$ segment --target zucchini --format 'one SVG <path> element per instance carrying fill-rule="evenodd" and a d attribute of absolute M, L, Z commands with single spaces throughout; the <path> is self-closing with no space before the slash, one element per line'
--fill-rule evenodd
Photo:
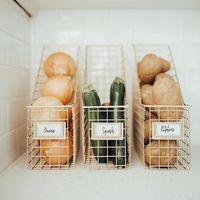
<path fill-rule="evenodd" d="M 105 140 L 91 140 L 92 147 L 94 155 L 96 159 L 99 163 L 106 163 L 107 161 L 107 141 Z M 85 89 L 82 94 L 83 102 L 85 106 L 101 106 L 100 99 L 98 95 L 96 90 L 94 89 L 92 85 L 88 85 Z M 103 111 L 97 112 L 93 107 L 92 111 L 88 112 L 88 110 L 86 111 L 87 113 L 87 119 L 90 120 L 98 122 L 98 119 L 105 119 L 105 115 Z M 89 125 L 91 129 L 91 127 L 92 121 Z M 106 148 L 103 148 L 104 147 Z"/>
<path fill-rule="evenodd" d="M 109 154 L 110 158 L 113 163 L 114 164 L 120 167 L 125 167 L 126 161 L 126 140 L 124 139 L 122 140 L 110 140 L 109 143 Z M 113 82 L 110 89 L 110 105 L 113 106 L 123 106 L 124 104 L 125 90 L 125 86 L 124 81 L 122 78 L 118 77 L 116 77 Z M 123 122 L 124 124 L 124 117 L 125 119 L 124 113 L 124 109 L 122 108 L 111 108 L 111 110 L 109 113 L 109 119 L 114 122 Z M 123 131 L 123 137 L 125 133 Z"/>

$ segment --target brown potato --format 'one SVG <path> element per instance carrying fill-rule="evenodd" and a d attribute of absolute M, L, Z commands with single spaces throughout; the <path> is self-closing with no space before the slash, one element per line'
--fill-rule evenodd
<path fill-rule="evenodd" d="M 160 58 L 154 54 L 148 54 L 143 57 L 143 58 L 138 64 L 138 73 L 140 80 L 144 83 L 153 83 L 154 79 L 157 74 L 161 72 L 161 65 Z"/>
<path fill-rule="evenodd" d="M 180 90 L 175 81 L 168 78 L 163 78 L 158 80 L 154 83 L 152 91 L 153 95 L 153 100 L 156 106 L 157 105 L 161 105 L 178 106 L 182 105 L 182 96 Z M 164 106 L 162 107 L 158 107 L 155 111 L 158 116 L 161 120 L 162 121 L 168 121 L 168 120 L 172 121 L 176 121 L 180 119 L 182 117 L 183 111 L 181 108 L 177 107 L 168 107 Z"/>
<path fill-rule="evenodd" d="M 148 105 L 152 105 L 154 104 L 153 100 L 152 89 L 153 88 L 152 85 L 148 84 L 146 84 L 142 86 L 141 89 L 141 97 L 144 104 Z"/>
<path fill-rule="evenodd" d="M 175 140 L 167 141 L 169 140 L 155 140 L 148 144 L 145 148 L 145 160 L 148 165 L 158 167 L 168 167 L 169 165 L 173 165 L 176 163 L 177 159 L 177 144 Z"/>
<path fill-rule="evenodd" d="M 109 102 L 106 102 L 102 103 L 102 106 L 110 106 L 110 103 Z"/>
<path fill-rule="evenodd" d="M 160 57 L 161 67 L 161 71 L 164 72 L 168 71 L 171 67 L 171 66 L 170 62 L 165 59 L 161 58 Z"/>
<path fill-rule="evenodd" d="M 172 76 L 168 74 L 164 73 L 160 73 L 155 77 L 155 81 L 156 81 L 163 78 L 168 78 L 172 80 L 174 80 Z"/>
<path fill-rule="evenodd" d="M 152 122 L 157 122 L 160 120 L 156 119 L 150 119 L 152 120 L 147 119 L 149 120 L 145 120 L 144 125 L 144 142 L 146 146 L 150 141 L 150 137 L 152 136 Z"/>
<path fill-rule="evenodd" d="M 158 118 L 156 114 L 155 113 L 151 111 L 151 113 L 149 113 L 149 112 L 146 108 L 145 111 L 145 120 L 150 118 L 151 119 L 157 119 Z"/>

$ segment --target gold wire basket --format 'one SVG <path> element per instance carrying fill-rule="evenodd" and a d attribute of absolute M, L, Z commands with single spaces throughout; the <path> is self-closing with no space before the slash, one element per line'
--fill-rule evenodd
<path fill-rule="evenodd" d="M 127 97 L 125 95 L 125 103 L 123 106 L 110 106 L 106 105 L 98 106 L 84 106 L 82 101 L 82 134 L 83 158 L 83 162 L 91 169 L 113 169 L 124 168 L 131 163 L 131 140 L 129 120 L 128 113 L 129 115 L 129 106 L 127 101 Z M 86 48 L 86 62 L 84 72 L 84 84 L 92 84 L 97 91 L 98 94 L 102 103 L 109 102 L 110 88 L 112 82 L 116 76 L 121 77 L 125 79 L 124 74 L 124 69 L 123 50 L 122 46 L 118 45 L 87 45 Z M 106 155 L 102 156 L 107 160 L 103 163 L 99 162 L 101 160 L 101 156 L 99 154 L 94 156 L 93 152 L 94 148 L 91 143 L 92 126 L 92 122 L 100 123 L 101 122 L 109 124 L 111 121 L 108 116 L 112 109 L 117 108 L 119 112 L 124 112 L 123 119 L 119 119 L 120 122 L 123 122 L 123 138 L 124 142 L 122 146 L 119 146 L 126 152 L 123 156 L 124 162 L 120 163 L 110 161 L 111 157 L 116 160 L 116 155 L 110 155 L 109 152 L 111 149 L 115 151 L 119 147 L 116 139 L 113 146 L 109 146 L 109 140 L 104 139 L 106 142 L 104 146 L 98 145 L 97 150 L 102 148 L 106 149 Z M 106 118 L 93 120 L 87 118 L 92 112 L 97 112 L 99 113 L 104 112 Z"/>
<path fill-rule="evenodd" d="M 79 76 L 78 69 L 76 74 L 73 78 L 73 88 L 74 88 L 72 101 L 70 105 L 58 106 L 27 106 L 27 130 L 28 160 L 28 164 L 29 168 L 42 170 L 47 169 L 51 170 L 54 169 L 70 169 L 74 166 L 76 159 L 78 150 L 79 138 L 79 129 L 80 117 L 79 113 L 80 109 L 80 99 Z M 48 79 L 46 75 L 43 70 L 43 64 L 46 58 L 53 53 L 58 52 L 64 52 L 70 55 L 74 60 L 78 67 L 79 51 L 79 47 L 74 45 L 75 46 L 63 45 L 57 46 L 44 46 L 39 69 L 38 70 L 35 86 L 32 99 L 32 102 L 40 97 L 41 97 L 41 92 L 44 85 Z M 54 139 L 50 138 L 45 139 L 37 138 L 36 135 L 37 127 L 39 123 L 59 123 L 62 122 L 61 130 L 66 134 L 63 139 L 58 138 Z M 48 157 L 44 155 L 44 151 L 48 151 Z M 68 120 L 70 115 L 72 115 L 72 120 Z M 40 116 L 41 112 L 43 114 L 41 118 Z"/>
<path fill-rule="evenodd" d="M 134 90 L 133 110 L 134 118 L 133 124 L 134 128 L 134 145 L 139 157 L 142 161 L 145 166 L 151 169 L 186 169 L 190 168 L 190 114 L 190 106 L 183 102 L 183 106 L 164 105 L 160 106 L 156 105 L 144 105 L 141 100 L 140 86 L 140 82 L 137 71 L 138 67 L 137 64 L 145 55 L 149 53 L 153 53 L 160 57 L 167 59 L 171 65 L 171 69 L 167 73 L 171 75 L 176 82 L 179 88 L 180 88 L 171 52 L 169 45 L 134 45 L 133 49 L 136 62 L 135 65 Z M 169 124 L 174 122 L 178 122 L 182 124 L 182 128 L 181 131 L 182 137 L 177 139 L 165 138 L 166 139 L 152 137 L 155 131 L 154 126 L 154 122 L 163 122 Z M 151 144 L 149 148 L 149 154 L 145 156 L 145 148 L 147 144 Z M 172 111 L 173 112 L 177 113 L 175 119 L 171 120 L 169 117 Z M 159 117 L 161 112 L 167 113 L 165 119 Z M 149 138 L 145 139 L 144 133 L 146 132 L 149 134 Z M 183 114 L 181 119 L 178 117 L 180 112 Z M 155 112 L 158 113 L 158 117 L 155 120 Z"/>

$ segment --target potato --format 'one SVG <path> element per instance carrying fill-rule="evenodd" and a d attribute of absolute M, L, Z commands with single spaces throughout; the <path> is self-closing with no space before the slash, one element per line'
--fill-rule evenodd
<path fill-rule="evenodd" d="M 157 119 L 158 118 L 156 114 L 155 113 L 151 111 L 149 114 L 149 112 L 146 108 L 145 110 L 145 120 L 150 118 L 151 119 Z"/>
<path fill-rule="evenodd" d="M 164 73 L 160 73 L 155 77 L 155 81 L 156 81 L 163 78 L 168 78 L 172 80 L 174 80 L 172 76 L 168 74 Z"/>
<path fill-rule="evenodd" d="M 161 65 L 160 58 L 154 54 L 148 54 L 143 57 L 143 58 L 138 64 L 138 73 L 140 80 L 144 83 L 153 83 L 154 79 L 157 74 L 161 72 Z"/>
<path fill-rule="evenodd" d="M 152 105 L 154 104 L 153 100 L 152 91 L 152 85 L 148 84 L 146 84 L 142 86 L 141 89 L 141 97 L 144 104 L 148 105 Z"/>
<path fill-rule="evenodd" d="M 148 165 L 158 167 L 168 167 L 169 165 L 173 165 L 175 164 L 177 160 L 177 156 L 178 152 L 177 151 L 177 144 L 175 140 L 169 140 L 171 141 L 165 140 L 155 140 L 148 144 L 145 148 L 145 160 Z"/>
<path fill-rule="evenodd" d="M 158 80 L 154 83 L 152 91 L 153 95 L 153 100 L 156 105 L 166 105 L 181 106 L 182 104 L 182 96 L 179 88 L 174 80 L 167 78 L 163 78 Z M 155 111 L 158 116 L 158 118 L 163 119 L 160 121 L 165 121 L 169 120 L 172 121 L 176 121 L 182 117 L 183 111 L 181 108 L 175 107 L 170 107 L 162 106 L 164 107 L 159 107 L 159 109 L 155 110 Z"/>
<path fill-rule="evenodd" d="M 165 72 L 169 70 L 171 66 L 170 62 L 165 59 L 161 58 L 160 57 L 161 67 L 161 72 Z"/>
<path fill-rule="evenodd" d="M 110 106 L 110 103 L 109 102 L 106 102 L 102 103 L 102 106 Z"/>
<path fill-rule="evenodd" d="M 152 122 L 157 122 L 160 120 L 156 119 L 150 119 L 152 120 L 147 119 L 149 120 L 145 120 L 144 125 L 144 142 L 146 146 L 149 142 L 149 140 L 152 135 Z"/>

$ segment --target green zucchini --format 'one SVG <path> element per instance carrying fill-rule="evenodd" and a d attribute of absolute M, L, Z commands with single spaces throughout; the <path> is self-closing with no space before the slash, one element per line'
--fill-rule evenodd
<path fill-rule="evenodd" d="M 110 140 L 109 143 L 109 152 L 110 160 L 116 165 L 120 167 L 125 167 L 126 161 L 126 140 L 124 139 L 122 140 Z M 125 90 L 125 86 L 124 81 L 122 78 L 118 77 L 116 77 L 113 82 L 110 89 L 110 105 L 113 106 L 123 106 L 124 104 Z M 124 109 L 122 108 L 111 108 L 111 110 L 109 113 L 109 119 L 114 122 L 123 122 L 124 124 L 124 117 L 125 119 L 124 113 Z M 123 137 L 125 133 L 123 131 Z"/>
<path fill-rule="evenodd" d="M 106 163 L 107 161 L 107 141 L 105 140 L 91 140 L 92 147 L 94 155 L 96 159 L 99 163 Z M 96 90 L 94 89 L 92 85 L 88 85 L 85 89 L 82 94 L 83 102 L 85 106 L 101 106 L 100 99 L 98 95 Z M 88 108 L 87 111 L 87 119 L 90 120 L 98 122 L 98 119 L 105 119 L 105 117 L 104 112 L 100 111 L 100 112 L 95 111 L 98 109 L 92 108 L 92 111 L 88 112 Z M 92 121 L 89 125 L 91 129 L 91 127 Z M 104 147 L 106 148 L 103 148 Z"/>

